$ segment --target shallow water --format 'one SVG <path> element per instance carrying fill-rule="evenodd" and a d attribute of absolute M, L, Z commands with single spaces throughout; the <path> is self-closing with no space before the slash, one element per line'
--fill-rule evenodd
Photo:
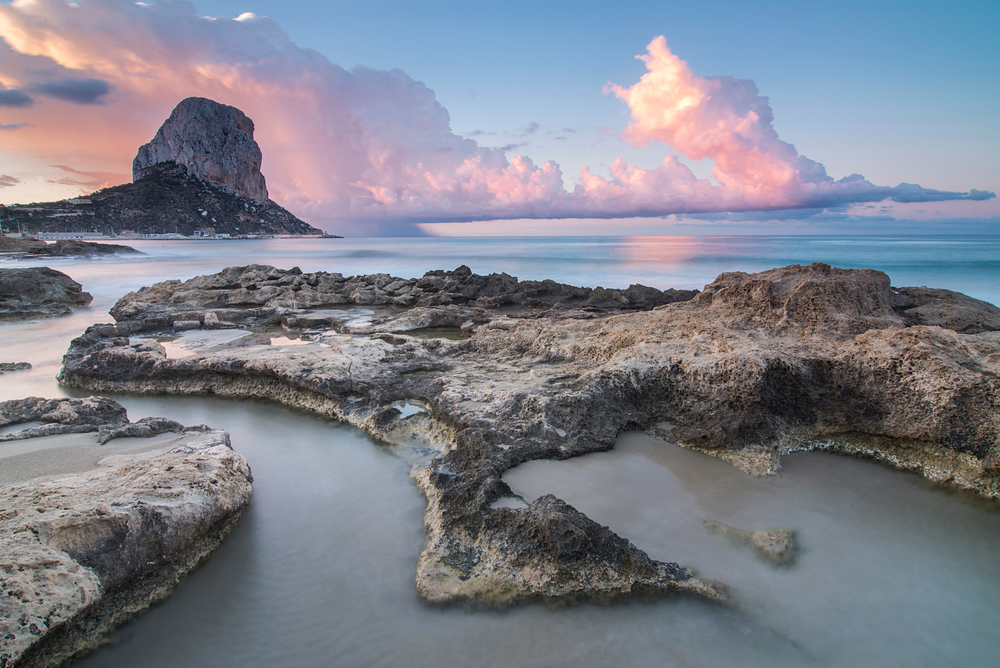
<path fill-rule="evenodd" d="M 230 430 L 234 447 L 247 456 L 255 476 L 253 502 L 215 557 L 184 581 L 173 597 L 115 633 L 112 643 L 74 666 L 563 666 L 717 666 L 992 665 L 1000 645 L 995 632 L 1000 616 L 997 511 L 878 465 L 815 453 L 789 456 L 783 477 L 761 481 L 745 477 L 727 465 L 693 452 L 633 445 L 628 436 L 616 451 L 560 463 L 523 465 L 507 474 L 526 494 L 555 493 L 657 557 L 695 566 L 702 575 L 732 583 L 744 607 L 736 612 L 688 599 L 554 609 L 528 605 L 501 612 L 424 606 L 414 592 L 414 568 L 423 543 L 423 499 L 408 477 L 408 465 L 354 429 L 267 403 L 212 398 L 120 397 L 132 420 L 158 414 L 189 425 L 204 423 Z M 51 260 L 47 264 L 70 274 L 96 297 L 93 305 L 66 318 L 0 325 L 0 361 L 28 361 L 35 368 L 0 375 L 0 399 L 67 394 L 53 380 L 70 340 L 94 322 L 111 322 L 107 311 L 121 294 L 160 280 L 187 277 L 254 262 L 348 274 L 386 272 L 403 278 L 466 264 L 479 273 L 506 271 L 523 279 L 551 278 L 578 285 L 621 287 L 636 282 L 663 287 L 700 287 L 725 270 L 755 271 L 785 264 L 821 261 L 848 267 L 871 266 L 888 271 L 895 285 L 926 285 L 960 290 L 989 301 L 1000 301 L 1000 238 L 667 238 L 627 239 L 378 239 L 136 243 L 150 255 L 140 258 Z M 701 527 L 704 516 L 748 530 L 782 525 L 798 530 L 803 551 L 796 566 L 777 570 Z M 32 266 L 40 263 L 19 261 L 0 266 Z"/>
<path fill-rule="evenodd" d="M 983 504 L 963 495 L 932 489 L 919 476 L 827 453 L 797 453 L 784 458 L 782 476 L 760 479 L 744 475 L 725 462 L 638 434 L 625 434 L 612 452 L 593 454 L 563 462 L 529 461 L 503 475 L 513 490 L 528 501 L 550 492 L 632 541 L 652 557 L 693 566 L 701 576 L 732 584 L 742 609 L 760 625 L 780 632 L 820 665 L 990 665 L 1000 647 L 1000 639 L 993 631 L 1000 622 L 1000 563 L 995 554 L 1000 541 L 1000 515 L 995 504 Z M 791 567 L 774 566 L 702 525 L 706 517 L 744 530 L 789 529 L 796 531 L 800 554 Z"/>

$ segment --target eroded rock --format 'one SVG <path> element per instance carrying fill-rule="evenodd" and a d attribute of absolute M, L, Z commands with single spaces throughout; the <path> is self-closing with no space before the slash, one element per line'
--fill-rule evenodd
<path fill-rule="evenodd" d="M 141 252 L 128 246 L 116 244 L 83 241 L 74 239 L 64 240 L 58 240 L 51 244 L 41 240 L 30 238 L 16 238 L 0 236 L 0 253 L 8 253 L 26 257 L 85 257 L 124 254 L 141 254 Z"/>
<path fill-rule="evenodd" d="M 90 293 L 84 292 L 81 285 L 64 273 L 45 267 L 33 268 L 0 268 L 0 320 L 11 320 L 61 316 L 69 313 L 71 308 L 81 308 L 90 304 L 92 300 Z"/>
<path fill-rule="evenodd" d="M 798 549 L 795 539 L 795 531 L 786 529 L 773 529 L 756 531 L 742 530 L 710 519 L 706 519 L 702 522 L 712 531 L 726 537 L 734 544 L 749 547 L 762 559 L 776 565 L 786 566 L 792 564 L 796 558 Z"/>
<path fill-rule="evenodd" d="M 47 400 L 33 399 L 0 403 L 0 424 L 7 426 L 26 422 L 49 421 L 62 414 L 68 426 L 87 427 L 90 435 L 103 429 L 113 436 L 143 437 L 167 433 L 150 445 L 139 444 L 99 460 L 92 469 L 46 475 L 43 465 L 13 481 L 5 470 L 6 483 L 0 489 L 0 666 L 53 666 L 97 646 L 108 632 L 169 593 L 179 580 L 220 543 L 249 501 L 252 478 L 245 460 L 231 449 L 227 432 L 203 427 L 186 428 L 158 417 L 128 424 L 122 407 L 104 398 Z M 106 439 L 64 435 L 57 438 L 84 439 L 70 445 L 99 452 Z M 35 432 L 25 438 L 52 434 Z"/>
<path fill-rule="evenodd" d="M 31 364 L 27 362 L 0 362 L 0 374 L 7 372 L 14 371 L 27 370 L 32 368 Z"/>
<path fill-rule="evenodd" d="M 899 297 L 911 289 L 893 290 L 882 272 L 841 270 L 820 264 L 787 267 L 757 274 L 725 273 L 692 300 L 630 288 L 644 297 L 637 308 L 627 291 L 578 289 L 549 282 L 520 282 L 506 275 L 477 276 L 466 268 L 404 280 L 381 274 L 355 278 L 250 265 L 183 282 L 171 281 L 127 295 L 111 310 L 118 324 L 94 326 L 72 343 L 59 380 L 70 387 L 131 392 L 204 393 L 269 399 L 346 420 L 398 449 L 416 464 L 413 475 L 429 502 L 425 521 L 429 538 L 416 575 L 418 591 L 429 601 L 468 600 L 499 604 L 530 598 L 584 598 L 683 589 L 721 600 L 724 591 L 677 565 L 652 562 L 619 537 L 554 499 L 520 509 L 491 506 L 511 493 L 500 474 L 526 460 L 559 459 L 612 448 L 620 431 L 671 423 L 669 439 L 727 460 L 751 474 L 777 474 L 782 453 L 819 447 L 870 457 L 991 497 L 1000 496 L 1000 332 L 990 330 L 993 306 L 974 300 L 958 300 L 981 333 L 960 332 L 916 319 Z M 254 346 L 168 358 L 162 346 L 148 339 L 180 320 L 264 330 L 338 306 L 356 308 L 359 303 L 387 305 L 360 325 L 332 319 L 305 344 L 286 348 Z M 409 336 L 430 323 L 460 327 L 463 340 Z M 415 401 L 429 409 L 404 417 L 397 406 Z M 406 295 L 413 309 L 392 301 Z"/>

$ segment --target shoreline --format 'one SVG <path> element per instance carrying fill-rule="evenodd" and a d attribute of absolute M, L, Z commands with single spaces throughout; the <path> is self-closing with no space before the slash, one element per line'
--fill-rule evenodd
<path fill-rule="evenodd" d="M 381 275 L 347 278 L 248 266 L 181 283 L 162 284 L 123 298 L 112 312 L 119 324 L 94 326 L 72 344 L 59 380 L 65 386 L 95 390 L 260 397 L 341 419 L 413 456 L 413 476 L 428 502 L 425 524 L 430 538 L 417 570 L 417 589 L 428 602 L 465 601 L 501 606 L 520 600 L 626 595 L 651 586 L 668 591 L 686 583 L 710 599 L 725 600 L 724 590 L 675 565 L 655 563 L 625 547 L 621 553 L 601 547 L 623 540 L 551 497 L 517 510 L 493 505 L 511 493 L 500 474 L 522 462 L 541 458 L 560 459 L 611 448 L 620 431 L 670 422 L 669 440 L 727 459 L 755 474 L 776 474 L 781 453 L 825 440 L 907 469 L 914 465 L 898 455 L 915 446 L 925 476 L 995 497 L 999 489 L 991 458 L 988 426 L 995 394 L 989 370 L 1000 360 L 999 310 L 955 293 L 912 288 L 890 289 L 884 273 L 815 266 L 778 269 L 761 275 L 725 274 L 701 294 L 668 304 L 631 307 L 623 292 L 586 292 L 552 283 L 541 302 L 512 277 L 479 277 L 464 268 L 407 280 Z M 313 346 L 253 346 L 172 358 L 143 332 L 284 325 L 290 330 L 313 317 Z M 335 294 L 349 294 L 348 303 L 399 303 L 406 311 L 353 325 L 326 314 L 310 317 L 310 304 L 329 303 Z M 429 326 L 467 332 L 463 340 L 410 336 Z M 509 299 L 537 300 L 519 313 L 491 311 Z M 405 415 L 394 404 L 400 400 L 427 407 Z M 873 415 L 868 406 L 894 401 L 893 410 Z M 884 376 L 909 358 L 910 372 Z M 960 334 L 939 325 L 946 321 L 973 333 Z M 653 299 L 640 285 L 631 296 Z M 933 460 L 934 451 L 957 453 Z M 903 448 L 897 452 L 883 446 L 890 441 Z M 976 395 L 987 405 L 966 403 Z M 557 535 L 575 536 L 567 545 Z"/>

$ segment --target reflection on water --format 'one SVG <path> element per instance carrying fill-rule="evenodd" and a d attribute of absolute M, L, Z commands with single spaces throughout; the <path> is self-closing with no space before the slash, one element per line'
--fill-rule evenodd
<path fill-rule="evenodd" d="M 660 288 L 700 288 L 725 270 L 754 272 L 791 264 L 807 264 L 819 261 L 846 268 L 874 268 L 887 272 L 895 286 L 930 286 L 957 290 L 994 303 L 1000 300 L 1000 237 L 996 236 L 681 236 L 667 237 L 581 237 L 466 239 L 448 238 L 307 239 L 241 240 L 201 243 L 186 241 L 137 241 L 129 243 L 148 254 L 141 258 L 46 259 L 51 267 L 72 266 L 78 280 L 115 282 L 115 297 L 153 282 L 214 272 L 227 266 L 260 263 L 286 268 L 298 265 L 304 271 L 324 270 L 349 275 L 385 272 L 403 278 L 418 277 L 433 269 L 454 269 L 463 263 L 479 274 L 506 272 L 523 280 L 550 279 L 589 287 L 624 288 L 635 282 Z M 5 261 L 2 265 L 29 266 L 41 264 L 37 261 Z"/>
<path fill-rule="evenodd" d="M 428 607 L 420 603 L 414 591 L 414 566 L 423 544 L 423 499 L 408 478 L 408 465 L 354 429 L 267 404 L 205 397 L 118 397 L 134 420 L 150 414 L 226 428 L 254 471 L 254 498 L 242 520 L 214 557 L 182 583 L 173 597 L 114 634 L 114 643 L 74 665 L 90 667 L 341 666 L 720 666 L 995 665 L 1000 612 L 997 514 L 922 485 L 919 479 L 871 464 L 819 454 L 792 455 L 781 478 L 757 481 L 700 454 L 624 441 L 616 451 L 560 463 L 524 465 L 507 476 L 526 495 L 553 492 L 631 539 L 655 557 L 696 565 L 703 575 L 734 584 L 745 609 L 735 612 L 687 599 L 554 609 L 528 605 L 503 612 Z M 960 290 L 994 302 L 1000 300 L 1000 238 L 619 238 L 615 239 L 359 239 L 231 241 L 205 244 L 177 241 L 136 242 L 149 255 L 136 259 L 49 259 L 46 264 L 69 274 L 96 297 L 91 307 L 59 319 L 0 324 L 0 361 L 29 361 L 34 368 L 1 377 L 0 399 L 68 394 L 53 381 L 70 340 L 92 323 L 112 321 L 107 311 L 123 293 L 158 281 L 210 273 L 227 266 L 255 263 L 352 274 L 386 272 L 403 278 L 466 264 L 478 273 L 506 272 L 522 279 L 551 278 L 576 285 L 622 287 L 638 282 L 659 287 L 700 287 L 725 270 L 752 271 L 820 260 L 844 267 L 870 266 L 888 271 L 895 285 L 929 285 Z M 802 555 L 794 567 L 777 571 L 700 525 L 703 516 L 746 530 L 782 526 L 799 530 Z M 295 334 L 272 332 L 267 339 L 274 345 L 295 345 Z M 36 266 L 42 262 L 17 261 L 1 266 Z M 399 408 L 412 414 L 423 407 L 412 403 Z M 532 467 L 546 473 L 531 483 Z M 378 317 L 374 309 L 350 317 Z"/>
<path fill-rule="evenodd" d="M 550 492 L 632 541 L 652 557 L 694 566 L 699 575 L 732 584 L 743 609 L 759 624 L 779 632 L 821 665 L 848 666 L 916 665 L 985 666 L 1000 648 L 1000 638 L 992 631 L 1000 622 L 1000 561 L 995 557 L 1000 540 L 1000 514 L 996 505 L 965 504 L 960 496 L 931 491 L 918 476 L 826 453 L 800 453 L 785 457 L 781 477 L 750 478 L 722 461 L 638 434 L 625 434 L 612 452 L 589 455 L 563 462 L 529 462 L 503 475 L 513 491 L 529 501 Z M 793 567 L 772 566 L 703 525 L 706 518 L 746 530 L 795 529 L 802 552 Z"/>

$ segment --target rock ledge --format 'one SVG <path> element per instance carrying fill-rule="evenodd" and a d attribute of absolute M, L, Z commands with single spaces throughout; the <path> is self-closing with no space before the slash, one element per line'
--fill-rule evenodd
<path fill-rule="evenodd" d="M 26 440 L 42 436 L 101 433 L 88 447 L 98 450 L 114 438 L 160 436 L 154 444 L 103 457 L 93 469 L 14 481 L 0 487 L 0 583 L 4 595 L 0 603 L 0 665 L 26 667 L 58 665 L 99 645 L 109 631 L 169 594 L 178 581 L 218 545 L 239 517 L 250 496 L 252 478 L 245 459 L 231 450 L 228 433 L 202 426 L 187 428 L 159 417 L 129 424 L 123 407 L 106 398 L 44 400 L 32 398 L 0 403 L 0 427 L 39 421 L 42 425 L 3 435 L 2 440 Z"/>
<path fill-rule="evenodd" d="M 251 265 L 185 281 L 168 281 L 126 296 L 111 310 L 117 324 L 95 325 L 72 343 L 59 378 L 67 386 L 106 391 L 199 394 L 266 398 L 347 421 L 397 449 L 414 463 L 413 477 L 429 502 L 425 519 L 428 541 L 417 570 L 417 590 L 428 601 L 474 601 L 497 605 L 528 599 L 575 600 L 681 590 L 724 601 L 725 590 L 678 565 L 654 561 L 628 542 L 552 496 L 518 506 L 501 473 L 525 461 L 543 458 L 561 459 L 611 448 L 621 430 L 641 430 L 727 460 L 751 474 L 777 474 L 782 453 L 821 447 L 880 460 L 992 498 L 1000 495 L 1000 309 L 951 291 L 891 287 L 886 274 L 816 265 L 779 268 L 757 274 L 726 273 L 695 296 L 634 286 L 626 290 L 593 290 L 500 275 L 478 276 L 465 267 L 406 280 L 383 274 L 354 277 Z M 245 330 L 244 345 L 194 349 L 187 356 L 168 356 L 158 337 L 237 326 Z M 277 343 L 298 336 L 302 345 Z"/>

